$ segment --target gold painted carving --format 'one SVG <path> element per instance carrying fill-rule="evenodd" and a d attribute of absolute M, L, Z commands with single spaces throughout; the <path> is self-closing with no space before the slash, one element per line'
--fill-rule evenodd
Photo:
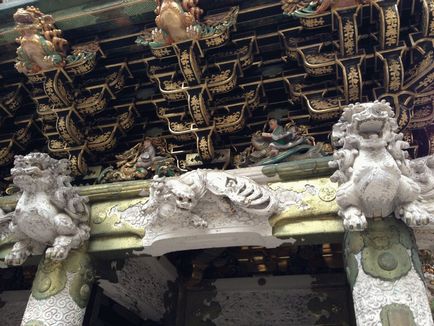
<path fill-rule="evenodd" d="M 351 20 L 346 20 L 343 30 L 344 44 L 343 42 L 345 56 L 346 55 L 351 56 L 351 55 L 355 55 L 356 43 L 355 45 L 356 40 L 355 37 L 356 32 L 354 24 Z"/>
<path fill-rule="evenodd" d="M 409 70 L 408 75 L 409 77 L 407 78 L 408 80 L 415 79 L 420 75 L 421 75 L 426 71 L 433 65 L 434 61 L 434 54 L 433 50 L 431 50 L 425 54 L 421 62 Z"/>
<path fill-rule="evenodd" d="M 159 58 L 163 57 L 168 56 L 172 53 L 171 52 L 168 47 L 163 47 L 159 48 L 152 48 L 152 52 L 155 56 Z"/>
<path fill-rule="evenodd" d="M 310 64 L 323 64 L 329 62 L 334 62 L 335 58 L 335 54 L 333 53 L 320 53 L 318 54 L 306 54 L 305 56 L 305 60 Z"/>
<path fill-rule="evenodd" d="M 190 54 L 188 50 L 183 50 L 180 55 L 179 58 L 180 65 L 182 70 L 182 72 L 187 82 L 193 82 L 196 80 L 194 70 L 194 64 L 192 61 L 194 60 Z"/>
<path fill-rule="evenodd" d="M 206 108 L 203 97 L 202 95 L 194 95 L 189 98 L 189 104 L 191 113 L 194 120 L 196 124 L 201 125 L 205 124 L 209 126 L 209 116 L 207 112 L 206 113 Z"/>
<path fill-rule="evenodd" d="M 400 90 L 402 81 L 402 75 L 401 64 L 400 60 L 396 59 L 391 59 L 388 64 L 389 64 L 389 79 L 390 77 L 389 83 L 389 87 L 390 91 L 394 91 L 395 92 L 399 90 Z"/>
<path fill-rule="evenodd" d="M 305 70 L 308 74 L 315 76 L 317 76 L 329 74 L 333 73 L 333 66 L 329 65 L 329 66 L 320 67 L 316 68 L 310 68 L 306 67 Z"/>
<path fill-rule="evenodd" d="M 325 22 L 324 18 L 320 17 L 321 18 L 301 18 L 300 21 L 302 25 L 308 28 L 314 28 L 323 26 L 325 23 Z"/>
<path fill-rule="evenodd" d="M 385 44 L 389 47 L 398 45 L 399 39 L 399 27 L 400 29 L 399 17 L 397 12 L 396 5 L 392 6 L 394 7 L 388 7 L 384 13 L 385 17 Z"/>
<path fill-rule="evenodd" d="M 348 98 L 349 102 L 352 102 L 360 100 L 360 86 L 361 88 L 360 81 L 360 75 L 358 70 L 355 66 L 351 66 L 348 72 Z"/>
<path fill-rule="evenodd" d="M 429 23 L 429 35 L 434 35 L 434 1 L 432 0 L 426 0 L 429 1 L 429 12 L 430 16 Z"/>
<path fill-rule="evenodd" d="M 202 159 L 207 160 L 211 160 L 213 157 L 213 151 L 211 142 L 204 136 L 202 136 L 198 142 L 198 149 Z"/>

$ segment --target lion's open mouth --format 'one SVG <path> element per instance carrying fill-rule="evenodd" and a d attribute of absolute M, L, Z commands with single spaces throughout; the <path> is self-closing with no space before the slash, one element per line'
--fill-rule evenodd
<path fill-rule="evenodd" d="M 187 207 L 178 205 L 178 207 L 181 211 L 185 211 L 186 212 L 191 210 L 191 207 Z"/>
<path fill-rule="evenodd" d="M 372 118 L 362 120 L 357 122 L 357 129 L 362 137 L 366 139 L 373 139 L 382 138 L 383 134 L 383 130 L 385 125 L 385 120 L 382 118 L 376 118 L 372 117 Z"/>

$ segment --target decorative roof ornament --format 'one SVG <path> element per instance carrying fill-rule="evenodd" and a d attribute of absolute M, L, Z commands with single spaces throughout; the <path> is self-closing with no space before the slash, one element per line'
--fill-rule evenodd
<path fill-rule="evenodd" d="M 203 10 L 198 7 L 199 0 L 186 0 L 178 1 L 156 0 L 157 6 L 155 12 L 157 16 L 155 20 L 157 27 L 154 31 L 156 40 L 170 44 L 188 39 L 194 39 L 198 37 L 200 29 L 199 21 L 200 17 L 203 13 Z"/>
<path fill-rule="evenodd" d="M 238 7 L 234 7 L 230 11 L 206 17 L 203 22 L 199 21 L 203 11 L 198 5 L 200 0 L 156 0 L 157 6 L 155 12 L 157 16 L 155 20 L 157 27 L 151 30 L 146 30 L 143 35 L 136 40 L 137 44 L 148 45 L 152 48 L 156 48 L 161 47 L 175 43 L 190 40 L 197 40 L 205 38 L 211 38 L 225 33 L 235 24 L 238 12 Z"/>
<path fill-rule="evenodd" d="M 293 120 L 292 120 L 284 126 L 280 125 L 278 119 L 274 118 L 270 118 L 267 123 L 269 128 L 269 132 L 258 132 L 252 135 L 251 145 L 233 159 L 237 168 L 249 166 L 258 166 L 311 158 L 318 158 L 326 155 L 322 152 L 323 143 L 315 144 L 315 139 L 307 135 L 308 131 L 304 126 L 297 126 Z"/>
<path fill-rule="evenodd" d="M 55 160 L 45 153 L 31 153 L 25 156 L 15 156 L 14 168 L 10 169 L 14 184 L 20 189 L 21 193 L 14 211 L 0 217 L 0 233 L 2 238 L 10 236 L 17 240 L 12 249 L 5 259 L 5 263 L 11 265 L 21 265 L 30 255 L 42 253 L 47 245 L 46 257 L 53 260 L 63 260 L 67 257 L 70 250 L 80 247 L 90 236 L 90 228 L 88 224 L 89 217 L 88 198 L 79 195 L 76 189 L 71 185 L 70 164 L 67 159 Z"/>
<path fill-rule="evenodd" d="M 167 145 L 164 140 L 158 139 L 148 139 L 148 138 L 120 154 L 116 155 L 116 168 L 109 167 L 102 171 L 99 180 L 101 183 L 110 182 L 149 178 L 152 173 L 163 176 L 174 176 L 178 169 L 176 166 L 175 159 L 170 155 L 166 149 Z M 157 155 L 157 150 L 160 154 L 164 154 L 164 156 Z"/>
<path fill-rule="evenodd" d="M 335 146 L 342 147 L 334 153 L 334 161 L 330 162 L 330 166 L 339 169 L 332 175 L 331 180 L 340 183 L 336 199 L 340 208 L 339 213 L 343 220 L 344 227 L 348 230 L 359 231 L 366 229 L 367 225 L 367 218 L 385 218 L 392 214 L 397 218 L 402 220 L 409 226 L 415 226 L 425 224 L 432 220 L 431 216 L 420 202 L 421 187 L 413 179 L 407 152 L 405 151 L 410 145 L 403 140 L 403 133 L 397 134 L 398 126 L 390 104 L 384 101 L 350 105 L 345 109 L 339 121 L 333 126 L 332 139 Z"/>
<path fill-rule="evenodd" d="M 47 15 L 43 13 L 37 8 L 33 6 L 28 6 L 25 8 L 19 8 L 13 16 L 16 24 L 15 30 L 21 35 L 16 40 L 20 45 L 17 50 L 17 55 L 15 67 L 18 71 L 27 75 L 32 75 L 49 70 L 61 67 L 65 67 L 66 71 L 72 76 L 85 74 L 93 70 L 96 64 L 96 54 L 101 51 L 98 43 L 93 42 L 73 47 L 71 54 L 68 41 L 62 37 L 62 31 L 54 26 L 55 20 L 51 15 Z"/>
<path fill-rule="evenodd" d="M 65 59 L 68 47 L 68 41 L 62 38 L 62 31 L 54 27 L 54 20 L 52 16 L 43 14 L 39 9 L 33 6 L 29 6 L 25 8 L 21 8 L 13 15 L 16 25 L 15 29 L 21 34 L 16 40 L 20 45 L 17 50 L 17 62 L 14 67 L 20 72 L 26 74 L 40 72 L 38 71 L 64 66 L 65 64 Z"/>

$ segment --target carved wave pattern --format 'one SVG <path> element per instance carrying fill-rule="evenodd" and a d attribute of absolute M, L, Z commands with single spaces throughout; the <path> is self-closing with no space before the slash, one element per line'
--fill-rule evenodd
<path fill-rule="evenodd" d="M 418 275 L 413 267 L 407 275 L 394 282 L 384 281 L 378 278 L 374 278 L 366 274 L 360 264 L 360 253 L 357 257 L 359 267 L 357 280 L 354 286 L 353 292 L 353 296 L 357 325 L 372 326 L 382 325 L 380 314 L 382 307 L 393 303 L 407 305 L 411 310 L 415 319 L 415 326 L 433 326 L 433 320 L 429 306 L 427 296 L 423 295 L 426 291 Z"/>
<path fill-rule="evenodd" d="M 69 290 L 75 273 L 67 273 L 67 282 L 65 288 L 59 293 L 44 300 L 37 300 L 31 294 L 23 318 L 22 325 L 24 325 L 28 322 L 33 321 L 39 321 L 43 322 L 45 326 L 81 326 L 84 318 L 85 310 L 81 308 L 74 302 L 69 293 Z"/>

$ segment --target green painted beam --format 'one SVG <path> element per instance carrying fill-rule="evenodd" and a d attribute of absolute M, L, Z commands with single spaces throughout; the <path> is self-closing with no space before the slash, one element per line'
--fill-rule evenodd
<path fill-rule="evenodd" d="M 269 165 L 262 167 L 262 173 L 268 177 L 273 177 L 278 176 L 280 180 L 288 181 L 293 180 L 301 180 L 301 179 L 318 177 L 329 176 L 336 170 L 329 167 L 328 164 L 333 158 L 329 156 L 327 157 L 294 161 L 284 163 Z"/>

